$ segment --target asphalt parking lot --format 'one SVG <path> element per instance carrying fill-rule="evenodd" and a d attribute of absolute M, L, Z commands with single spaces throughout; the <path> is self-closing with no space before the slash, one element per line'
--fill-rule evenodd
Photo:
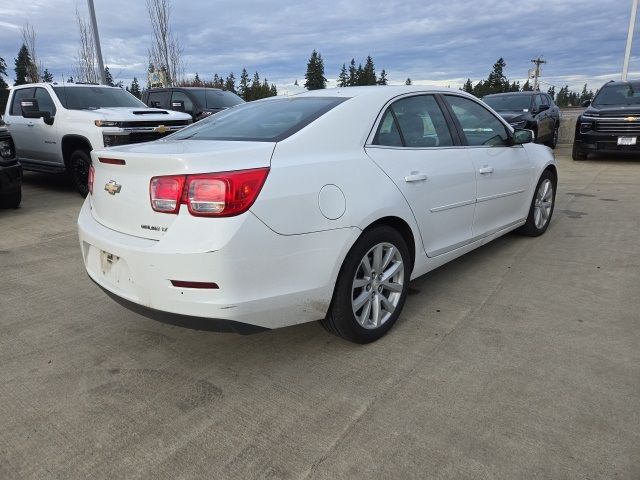
<path fill-rule="evenodd" d="M 0 478 L 248 479 L 253 478 L 329 479 L 346 478 L 640 479 L 640 160 L 620 158 L 572 162 L 567 148 L 558 149 L 560 183 L 554 219 L 546 235 L 536 239 L 508 235 L 414 282 L 403 315 L 390 334 L 377 343 L 361 347 L 332 337 L 317 322 L 248 336 L 187 330 L 155 322 L 122 309 L 90 282 L 83 268 L 74 224 L 82 201 L 61 177 L 26 173 L 22 209 L 0 212 Z"/>

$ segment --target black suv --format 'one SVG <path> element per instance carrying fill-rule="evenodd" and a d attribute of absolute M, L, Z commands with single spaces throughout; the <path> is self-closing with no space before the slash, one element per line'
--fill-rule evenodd
<path fill-rule="evenodd" d="M 147 90 L 143 93 L 142 100 L 149 107 L 166 109 L 185 112 L 192 115 L 194 122 L 225 109 L 245 102 L 244 100 L 234 93 L 214 88 L 196 87 L 169 87 L 167 88 L 156 88 Z"/>
<path fill-rule="evenodd" d="M 497 112 L 513 127 L 517 129 L 529 129 L 535 131 L 535 143 L 542 143 L 553 149 L 557 145 L 560 122 L 560 110 L 549 94 L 541 92 L 531 91 L 529 92 L 515 92 L 487 95 L 481 99 Z"/>
<path fill-rule="evenodd" d="M 574 160 L 585 160 L 589 153 L 640 153 L 640 145 L 637 140 L 640 135 L 640 81 L 618 82 L 610 81 L 603 86 L 591 102 L 586 102 L 582 105 L 588 107 L 578 118 L 576 125 L 572 156 Z"/>
<path fill-rule="evenodd" d="M 21 200 L 22 169 L 17 159 L 15 147 L 7 128 L 2 120 L 0 120 L 0 207 L 19 208 Z"/>

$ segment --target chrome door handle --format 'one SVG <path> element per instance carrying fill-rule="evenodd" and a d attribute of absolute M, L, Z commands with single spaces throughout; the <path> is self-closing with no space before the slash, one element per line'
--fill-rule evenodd
<path fill-rule="evenodd" d="M 418 182 L 427 180 L 427 175 L 421 173 L 415 172 L 411 172 L 411 174 L 404 177 L 405 181 L 408 182 Z"/>
<path fill-rule="evenodd" d="M 34 125 L 34 123 L 33 122 L 29 122 L 27 125 L 30 127 L 33 127 Z"/>
<path fill-rule="evenodd" d="M 494 170 L 493 167 L 488 166 L 484 166 L 478 170 L 480 174 L 484 175 L 493 173 Z"/>

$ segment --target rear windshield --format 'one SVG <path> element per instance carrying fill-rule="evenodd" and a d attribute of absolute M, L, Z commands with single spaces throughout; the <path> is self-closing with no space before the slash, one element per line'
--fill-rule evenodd
<path fill-rule="evenodd" d="M 640 84 L 626 84 L 622 85 L 603 86 L 594 99 L 592 103 L 594 106 L 603 105 L 635 105 L 640 104 Z"/>
<path fill-rule="evenodd" d="M 498 96 L 487 96 L 482 99 L 484 102 L 496 111 L 527 111 L 530 107 L 532 95 L 500 95 Z"/>
<path fill-rule="evenodd" d="M 282 98 L 246 103 L 224 111 L 199 122 L 172 135 L 172 139 L 222 140 L 241 141 L 256 141 L 275 142 L 280 141 L 292 135 L 347 99 L 330 97 L 307 97 L 297 98 Z"/>
<path fill-rule="evenodd" d="M 146 108 L 146 105 L 128 92 L 119 88 L 103 87 L 98 86 L 92 87 L 56 86 L 52 88 L 65 108 L 74 110 L 91 109 L 96 109 L 106 107 L 113 107 Z"/>
<path fill-rule="evenodd" d="M 201 89 L 203 90 L 192 90 L 190 93 L 194 95 L 198 100 L 199 103 L 209 109 L 223 109 L 232 107 L 245 102 L 237 95 L 228 91 L 212 90 L 206 89 L 208 90 Z"/>

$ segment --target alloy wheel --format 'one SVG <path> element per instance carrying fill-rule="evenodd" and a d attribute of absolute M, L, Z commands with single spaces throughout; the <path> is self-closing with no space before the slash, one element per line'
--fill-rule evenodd
<path fill-rule="evenodd" d="M 393 244 L 384 242 L 374 246 L 364 255 L 356 271 L 352 285 L 352 310 L 359 325 L 366 329 L 376 329 L 385 323 L 391 316 L 395 310 L 401 298 L 405 278 L 403 261 L 399 250 Z"/>
<path fill-rule="evenodd" d="M 536 193 L 536 197 L 534 203 L 534 222 L 537 229 L 542 229 L 546 225 L 550 218 L 552 209 L 554 196 L 553 195 L 553 183 L 547 177 L 540 185 Z"/>

